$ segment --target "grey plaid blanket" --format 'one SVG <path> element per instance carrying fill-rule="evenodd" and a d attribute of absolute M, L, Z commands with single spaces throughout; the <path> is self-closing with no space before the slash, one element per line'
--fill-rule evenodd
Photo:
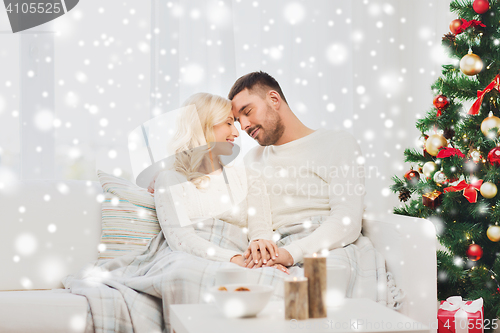
<path fill-rule="evenodd" d="M 114 259 L 100 260 L 83 268 L 77 274 L 66 276 L 62 281 L 64 286 L 72 293 L 85 296 L 89 303 L 89 312 L 86 332 L 106 333 L 117 332 L 143 333 L 162 332 L 170 333 L 169 310 L 170 304 L 211 302 L 207 289 L 215 285 L 215 274 L 218 269 L 239 267 L 232 263 L 212 261 L 178 251 L 171 251 L 161 231 L 150 242 L 146 250 L 139 254 L 131 254 Z M 361 235 L 355 242 L 344 247 L 329 251 L 327 265 L 344 264 L 351 271 L 347 293 L 347 297 L 356 298 L 368 298 L 394 309 L 399 309 L 405 292 L 397 288 L 391 274 L 386 271 L 384 258 L 376 251 L 368 238 Z M 206 223 L 204 228 L 197 231 L 198 235 L 220 246 L 243 252 L 247 249 L 248 242 L 246 235 L 238 227 L 219 220 L 215 220 L 211 223 Z M 283 278 L 288 277 L 286 273 L 270 267 L 249 270 L 252 282 L 275 286 L 275 291 L 272 300 L 283 300 Z M 277 246 L 284 246 L 311 233 L 323 222 L 323 217 L 311 218 L 311 226 L 305 230 L 302 222 L 288 225 L 277 230 L 281 237 Z M 290 276 L 303 276 L 303 264 L 299 263 L 289 268 Z M 239 238 L 234 235 L 243 235 Z"/>

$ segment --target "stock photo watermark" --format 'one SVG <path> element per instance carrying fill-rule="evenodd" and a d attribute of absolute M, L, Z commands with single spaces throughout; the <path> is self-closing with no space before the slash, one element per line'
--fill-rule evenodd
<path fill-rule="evenodd" d="M 415 321 L 412 322 L 375 320 L 370 320 L 366 318 L 355 318 L 357 319 L 340 320 L 326 319 L 312 322 L 293 319 L 289 321 L 289 327 L 292 329 L 303 330 L 307 329 L 324 330 L 337 330 L 341 329 L 348 330 L 396 330 L 419 330 L 427 328 L 435 330 L 439 329 L 439 321 L 437 320 L 427 323 L 423 323 Z M 457 322 L 454 320 L 447 320 L 441 325 L 444 327 L 449 329 L 459 326 L 461 330 L 468 329 L 497 329 L 498 327 L 497 319 L 489 320 L 491 319 L 471 319 Z"/>

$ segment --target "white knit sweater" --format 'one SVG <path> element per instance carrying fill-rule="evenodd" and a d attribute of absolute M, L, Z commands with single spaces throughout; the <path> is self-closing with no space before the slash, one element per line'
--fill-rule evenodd
<path fill-rule="evenodd" d="M 175 251 L 182 251 L 205 258 L 217 261 L 229 261 L 232 256 L 240 253 L 222 248 L 198 235 L 206 225 L 212 223 L 214 218 L 239 226 L 241 229 L 232 228 L 223 232 L 247 232 L 250 240 L 261 238 L 272 240 L 272 232 L 271 217 L 268 198 L 248 193 L 248 181 L 245 168 L 241 166 L 224 167 L 229 184 L 226 184 L 223 174 L 210 175 L 210 181 L 205 189 L 197 189 L 195 185 L 187 180 L 185 176 L 175 171 L 169 170 L 161 172 L 155 182 L 155 201 L 157 216 L 169 246 Z M 251 188 L 260 192 L 259 186 L 265 186 L 254 176 L 251 181 Z M 241 234 L 225 234 L 226 237 L 241 237 Z"/>
<path fill-rule="evenodd" d="M 349 132 L 342 130 L 338 131 L 319 129 L 307 136 L 279 146 L 254 147 L 245 157 L 245 164 L 253 176 L 263 177 L 270 200 L 273 230 L 290 223 L 305 221 L 314 216 L 328 216 L 324 223 L 309 235 L 284 247 L 291 255 L 295 262 L 301 262 L 305 254 L 319 253 L 324 249 L 330 250 L 350 244 L 359 237 L 361 230 L 365 191 L 364 184 L 364 165 L 360 164 L 362 157 L 360 148 L 354 137 Z"/>

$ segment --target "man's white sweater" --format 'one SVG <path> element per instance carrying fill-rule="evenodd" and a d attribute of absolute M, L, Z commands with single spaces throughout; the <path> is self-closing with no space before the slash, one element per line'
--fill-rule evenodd
<path fill-rule="evenodd" d="M 245 158 L 246 166 L 254 176 L 262 177 L 270 202 L 273 230 L 285 225 L 302 221 L 306 222 L 315 216 L 328 216 L 321 225 L 309 235 L 284 247 L 294 259 L 294 263 L 302 262 L 304 255 L 320 252 L 325 249 L 330 250 L 348 245 L 360 236 L 364 206 L 365 187 L 364 180 L 364 162 L 360 148 L 354 137 L 348 131 L 319 129 L 309 135 L 282 145 L 258 146 L 251 150 Z"/>

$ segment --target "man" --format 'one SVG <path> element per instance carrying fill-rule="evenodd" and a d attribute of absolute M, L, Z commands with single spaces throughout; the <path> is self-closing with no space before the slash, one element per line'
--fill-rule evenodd
<path fill-rule="evenodd" d="M 324 219 L 319 227 L 306 236 L 278 249 L 278 257 L 265 261 L 263 257 L 270 258 L 268 253 L 261 254 L 258 250 L 266 239 L 252 242 L 250 249 L 245 252 L 246 263 L 248 268 L 272 265 L 278 263 L 288 266 L 302 262 L 304 255 L 328 251 L 351 244 L 356 241 L 361 234 L 361 226 L 364 207 L 363 200 L 365 195 L 363 158 L 358 144 L 351 134 L 343 130 L 338 131 L 321 129 L 313 130 L 305 126 L 291 110 L 277 81 L 268 74 L 261 71 L 247 74 L 239 78 L 232 87 L 228 97 L 232 102 L 232 110 L 235 120 L 239 122 L 242 129 L 261 145 L 254 148 L 245 156 L 245 163 L 250 170 L 265 180 L 267 193 L 269 196 L 274 230 L 292 223 L 303 223 L 304 228 L 309 228 L 311 217 L 323 215 Z"/>

